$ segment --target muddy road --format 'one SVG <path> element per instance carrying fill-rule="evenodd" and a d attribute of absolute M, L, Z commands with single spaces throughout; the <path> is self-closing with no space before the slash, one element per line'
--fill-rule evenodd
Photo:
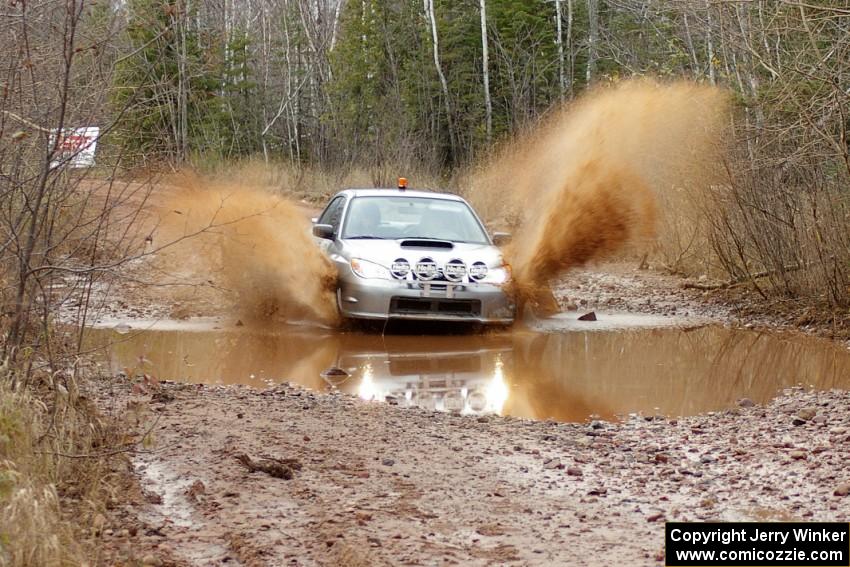
<path fill-rule="evenodd" d="M 263 390 L 242 386 L 163 384 L 150 403 L 121 382 L 103 402 L 118 411 L 133 403 L 144 423 L 155 423 L 156 450 L 139 453 L 133 463 L 146 495 L 116 511 L 103 542 L 114 558 L 145 557 L 153 564 L 202 565 L 560 565 L 661 564 L 664 520 L 835 520 L 846 517 L 850 454 L 850 398 L 846 392 L 788 392 L 764 407 L 756 406 L 680 419 L 635 416 L 616 423 L 598 420 L 577 424 L 462 415 L 369 402 L 341 394 L 318 394 L 282 384 Z M 287 474 L 273 475 L 244 466 L 244 454 L 254 463 L 281 463 Z"/>
<path fill-rule="evenodd" d="M 389 334 L 298 325 L 259 329 L 222 314 L 184 320 L 154 319 L 129 301 L 104 315 L 90 339 L 109 346 L 100 364 L 116 378 L 96 394 L 104 410 L 134 422 L 139 436 L 149 435 L 131 461 L 137 487 L 110 515 L 101 537 L 108 561 L 144 560 L 163 565 L 458 565 L 659 564 L 663 554 L 663 520 L 843 520 L 850 510 L 846 484 L 850 481 L 850 352 L 843 345 L 796 333 L 722 325 L 729 313 L 652 278 L 653 293 L 612 271 L 587 272 L 557 293 L 566 310 L 554 317 L 499 332 L 420 335 L 398 327 Z M 596 309 L 596 323 L 576 320 L 586 309 Z M 147 384 L 144 374 L 166 382 Z"/>

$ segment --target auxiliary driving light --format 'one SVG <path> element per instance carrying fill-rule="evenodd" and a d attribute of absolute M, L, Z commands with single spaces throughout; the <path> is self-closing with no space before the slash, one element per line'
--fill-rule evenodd
<path fill-rule="evenodd" d="M 473 263 L 469 270 L 469 274 L 470 278 L 476 281 L 479 281 L 485 278 L 488 272 L 488 269 L 485 263 L 480 261 Z"/>
<path fill-rule="evenodd" d="M 411 272 L 411 267 L 409 263 L 406 259 L 402 258 L 398 258 L 392 263 L 391 268 L 391 272 L 393 276 L 399 279 L 403 279 Z"/>
<path fill-rule="evenodd" d="M 455 282 L 459 282 L 462 281 L 467 272 L 467 268 L 464 262 L 459 259 L 453 259 L 446 263 L 444 267 L 444 275 L 447 280 Z"/>
<path fill-rule="evenodd" d="M 431 280 L 438 276 L 438 272 L 436 262 L 431 258 L 427 257 L 420 259 L 415 268 L 415 273 L 420 280 Z"/>

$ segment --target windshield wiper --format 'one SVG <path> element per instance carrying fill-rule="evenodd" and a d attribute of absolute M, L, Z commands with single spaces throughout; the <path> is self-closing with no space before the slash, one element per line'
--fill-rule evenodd
<path fill-rule="evenodd" d="M 387 238 L 378 236 L 373 235 L 358 235 L 354 236 L 347 236 L 343 238 L 346 239 L 377 239 L 382 240 Z"/>

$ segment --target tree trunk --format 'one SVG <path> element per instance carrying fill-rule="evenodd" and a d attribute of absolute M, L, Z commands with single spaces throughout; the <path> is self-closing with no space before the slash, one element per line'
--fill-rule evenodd
<path fill-rule="evenodd" d="M 564 53 L 562 34 L 562 19 L 561 0 L 555 0 L 556 16 L 556 42 L 558 57 L 559 87 L 561 100 L 563 100 L 565 93 L 565 76 Z"/>
<path fill-rule="evenodd" d="M 596 72 L 596 65 L 598 57 L 598 43 L 599 39 L 598 18 L 598 0 L 587 0 L 589 30 L 588 43 L 588 57 L 586 71 L 586 83 L 590 84 Z"/>
<path fill-rule="evenodd" d="M 575 56 L 573 46 L 573 27 L 574 17 L 573 0 L 567 0 L 567 35 L 566 40 L 567 48 L 569 51 L 569 85 L 570 95 L 573 95 L 573 87 L 575 79 Z"/>
<path fill-rule="evenodd" d="M 483 74 L 485 103 L 486 121 L 486 135 L 487 143 L 490 144 L 492 140 L 492 104 L 489 85 L 489 67 L 488 44 L 486 17 L 486 0 L 480 0 L 481 37 L 482 45 L 482 54 Z"/>
<path fill-rule="evenodd" d="M 705 5 L 707 20 L 706 39 L 708 62 L 709 60 L 709 80 L 712 85 L 716 85 L 716 77 L 714 65 L 715 56 L 712 30 L 713 18 L 712 20 L 711 6 L 708 0 L 706 0 Z"/>
<path fill-rule="evenodd" d="M 455 138 L 448 87 L 446 78 L 441 67 L 439 56 L 439 46 L 437 26 L 434 10 L 434 5 L 433 0 L 424 0 L 425 8 L 429 20 L 432 33 L 433 55 L 435 67 L 438 75 L 443 93 L 445 110 L 446 111 L 452 157 L 455 158 L 456 149 Z"/>

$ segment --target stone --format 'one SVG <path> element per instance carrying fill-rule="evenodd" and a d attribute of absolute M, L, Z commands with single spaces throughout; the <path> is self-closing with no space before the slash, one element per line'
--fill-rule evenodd
<path fill-rule="evenodd" d="M 593 322 L 597 321 L 596 313 L 592 311 L 578 317 L 578 320 L 581 321 L 589 322 Z"/>
<path fill-rule="evenodd" d="M 743 398 L 737 401 L 739 407 L 747 408 L 752 407 L 756 404 L 755 403 L 752 399 L 748 398 Z"/>
<path fill-rule="evenodd" d="M 813 419 L 818 411 L 814 408 L 810 407 L 800 408 L 796 414 L 796 417 L 805 421 L 809 421 Z"/>
<path fill-rule="evenodd" d="M 577 467 L 568 467 L 566 473 L 567 471 L 567 475 L 572 476 L 582 476 L 583 474 L 581 469 Z"/>
<path fill-rule="evenodd" d="M 834 495 L 844 497 L 850 494 L 850 483 L 843 483 L 838 486 L 834 491 Z"/>

